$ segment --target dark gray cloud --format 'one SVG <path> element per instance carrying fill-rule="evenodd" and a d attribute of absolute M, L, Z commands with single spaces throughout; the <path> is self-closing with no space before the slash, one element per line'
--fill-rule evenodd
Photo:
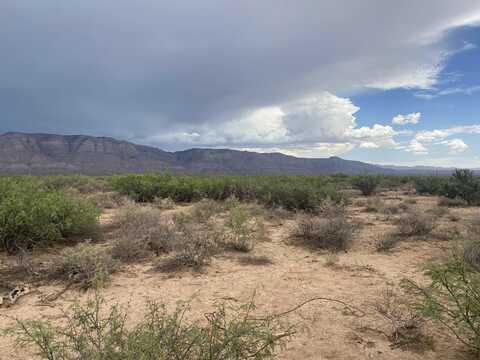
<path fill-rule="evenodd" d="M 382 0 L 352 1 L 330 1 L 306 0 L 301 1 L 255 0 L 238 1 L 84 0 L 80 1 L 48 0 L 2 0 L 0 6 L 0 132 L 11 131 L 74 133 L 109 135 L 146 142 L 158 135 L 170 147 L 176 146 L 165 140 L 165 134 L 193 131 L 197 128 L 215 127 L 258 108 L 280 105 L 325 91 L 345 94 L 370 86 L 381 88 L 409 87 L 426 88 L 434 83 L 448 45 L 442 41 L 442 31 L 480 19 L 480 6 L 477 0 L 435 0 L 390 2 Z M 189 145 L 178 143 L 178 147 Z"/>

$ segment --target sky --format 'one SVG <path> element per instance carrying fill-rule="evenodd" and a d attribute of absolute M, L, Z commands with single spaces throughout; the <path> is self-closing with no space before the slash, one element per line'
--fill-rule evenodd
<path fill-rule="evenodd" d="M 322 157 L 333 156 L 381 164 L 480 167 L 480 2 L 476 0 L 415 0 L 396 1 L 374 0 L 244 0 L 240 1 L 220 0 L 81 0 L 1 0 L 0 5 L 0 133 L 11 132 L 78 134 L 113 137 L 172 151 L 195 147 L 228 148 L 263 152 L 278 152 L 301 157 Z"/>

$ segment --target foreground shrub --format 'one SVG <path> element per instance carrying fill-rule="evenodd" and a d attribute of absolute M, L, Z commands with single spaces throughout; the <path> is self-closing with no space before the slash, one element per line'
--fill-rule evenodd
<path fill-rule="evenodd" d="M 390 328 L 387 334 L 393 348 L 401 348 L 422 351 L 426 348 L 432 348 L 432 342 L 430 338 L 424 334 L 424 319 L 417 311 L 413 310 L 404 295 L 395 293 L 392 289 L 387 289 L 382 292 L 380 296 L 373 306 L 377 313 L 385 319 Z"/>
<path fill-rule="evenodd" d="M 372 175 L 364 175 L 362 176 L 356 176 L 352 178 L 352 185 L 361 191 L 364 196 L 369 196 L 374 194 L 382 179 L 378 176 Z"/>
<path fill-rule="evenodd" d="M 294 236 L 317 248 L 326 249 L 337 251 L 346 249 L 351 241 L 353 234 L 353 226 L 348 222 L 344 216 L 340 216 L 328 218 L 322 218 L 310 215 L 303 215 L 298 218 L 296 226 L 293 232 Z"/>
<path fill-rule="evenodd" d="M 21 249 L 29 248 L 40 245 L 49 245 L 72 236 L 86 235 L 90 237 L 95 229 L 100 211 L 89 202 L 75 199 L 60 191 L 47 189 L 39 180 L 28 177 L 23 178 L 2 179 L 0 202 L 0 241 L 8 252 L 14 253 Z"/>
<path fill-rule="evenodd" d="M 84 242 L 72 247 L 67 248 L 54 258 L 49 271 L 50 276 L 81 285 L 82 287 L 87 288 L 94 286 L 102 285 L 118 267 L 118 264 L 106 249 L 92 244 L 88 242 Z"/>
<path fill-rule="evenodd" d="M 399 226 L 398 229 L 399 234 L 405 236 L 422 236 L 427 235 L 431 233 L 434 227 L 434 218 L 430 215 L 424 214 L 417 210 L 413 210 L 400 217 L 398 221 Z"/>
<path fill-rule="evenodd" d="M 410 281 L 407 283 L 407 287 L 414 291 L 422 301 L 419 301 L 415 306 L 422 314 L 435 320 L 447 329 L 452 332 L 454 336 L 464 344 L 476 352 L 480 352 L 480 274 L 474 271 L 464 262 L 459 257 L 455 257 L 446 264 L 432 265 L 428 268 L 426 274 L 430 279 L 430 284 L 427 286 L 422 286 Z"/>
<path fill-rule="evenodd" d="M 180 305 L 173 313 L 168 313 L 163 305 L 153 302 L 149 303 L 143 320 L 130 331 L 126 325 L 128 318 L 128 313 L 116 304 L 105 314 L 103 300 L 98 296 L 85 306 L 75 305 L 67 315 L 63 326 L 57 326 L 45 321 L 18 321 L 17 326 L 9 331 L 21 346 L 34 345 L 38 350 L 38 357 L 49 360 L 110 359 L 134 360 L 141 359 L 148 360 L 171 359 L 194 360 L 214 360 L 273 359 L 280 348 L 293 333 L 290 327 L 282 327 L 277 318 L 254 319 L 250 316 L 255 307 L 251 302 L 236 309 L 223 304 L 219 305 L 215 310 L 206 315 L 205 322 L 187 322 L 186 317 L 188 308 Z"/>

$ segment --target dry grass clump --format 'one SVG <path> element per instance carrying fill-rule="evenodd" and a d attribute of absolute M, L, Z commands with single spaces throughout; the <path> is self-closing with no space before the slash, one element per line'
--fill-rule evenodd
<path fill-rule="evenodd" d="M 413 209 L 412 210 L 399 218 L 398 223 L 398 233 L 403 236 L 422 236 L 427 235 L 431 233 L 434 227 L 434 218 L 430 215 L 425 214 L 417 210 Z"/>
<path fill-rule="evenodd" d="M 271 259 L 264 255 L 257 256 L 255 255 L 248 255 L 246 256 L 241 256 L 238 260 L 239 263 L 246 266 L 252 265 L 250 266 L 266 266 L 274 264 L 274 263 Z"/>
<path fill-rule="evenodd" d="M 157 255 L 163 252 L 167 252 L 171 250 L 176 239 L 176 233 L 175 224 L 169 219 L 162 217 L 160 210 L 155 208 L 141 206 L 137 204 L 131 203 L 121 209 L 115 217 L 114 222 L 118 228 L 116 232 L 117 239 L 113 242 L 112 253 L 114 257 L 127 262 L 141 259 L 147 257 L 152 250 Z"/>
<path fill-rule="evenodd" d="M 440 218 L 445 216 L 449 213 L 449 209 L 445 207 L 440 206 L 436 206 L 432 208 L 426 211 L 431 214 L 437 218 Z"/>
<path fill-rule="evenodd" d="M 84 242 L 72 247 L 66 248 L 58 255 L 54 258 L 49 270 L 50 275 L 80 285 L 85 288 L 101 285 L 107 280 L 110 275 L 118 269 L 118 263 L 111 255 L 107 249 L 87 242 Z"/>
<path fill-rule="evenodd" d="M 333 252 L 328 252 L 325 257 L 325 260 L 324 265 L 327 267 L 336 267 L 338 264 L 340 260 L 340 259 L 337 253 Z"/>
<path fill-rule="evenodd" d="M 252 224 L 250 216 L 245 206 L 238 205 L 230 209 L 226 223 L 226 225 L 229 231 L 226 240 L 226 247 L 243 252 L 250 252 L 254 247 L 256 239 L 255 223 Z"/>
<path fill-rule="evenodd" d="M 345 216 L 339 216 L 322 218 L 317 216 L 304 214 L 299 216 L 296 226 L 293 230 L 293 236 L 304 241 L 306 243 L 317 248 L 335 251 L 343 250 L 347 248 L 353 236 L 353 226 L 347 220 Z"/>
<path fill-rule="evenodd" d="M 196 221 L 202 222 L 206 222 L 216 215 L 224 211 L 225 205 L 219 202 L 209 199 L 202 199 L 194 205 L 191 211 L 191 214 Z"/>
<path fill-rule="evenodd" d="M 471 241 L 467 241 L 464 245 L 463 257 L 466 263 L 470 266 L 477 271 L 480 271 L 480 241 L 470 240 Z"/>
<path fill-rule="evenodd" d="M 391 232 L 393 233 L 389 233 L 380 236 L 376 239 L 374 244 L 377 251 L 380 252 L 385 252 L 392 249 L 400 240 L 398 234 Z"/>
<path fill-rule="evenodd" d="M 467 206 L 467 202 L 464 200 L 460 198 L 451 198 L 441 197 L 438 202 L 438 206 L 449 207 L 465 207 Z"/>
<path fill-rule="evenodd" d="M 387 321 L 390 330 L 385 334 L 391 342 L 393 348 L 401 348 L 422 351 L 432 347 L 432 340 L 424 334 L 424 320 L 417 312 L 413 311 L 411 307 L 404 297 L 396 293 L 392 289 L 387 289 L 380 295 L 378 299 L 373 305 L 373 307 L 379 315 Z"/>
<path fill-rule="evenodd" d="M 126 197 L 119 194 L 115 192 L 97 192 L 87 196 L 88 201 L 89 200 L 99 208 L 104 209 L 115 209 L 126 204 L 128 200 Z"/>
<path fill-rule="evenodd" d="M 221 250 L 222 242 L 220 237 L 212 231 L 201 230 L 194 226 L 184 226 L 182 232 L 178 237 L 174 245 L 172 255 L 166 258 L 160 259 L 155 263 L 154 268 L 159 271 L 170 272 L 190 268 L 197 270 L 210 263 L 213 256 Z"/>
<path fill-rule="evenodd" d="M 169 197 L 165 198 L 155 197 L 152 202 L 153 206 L 161 210 L 170 210 L 174 208 L 175 208 L 175 202 L 170 198 Z"/>

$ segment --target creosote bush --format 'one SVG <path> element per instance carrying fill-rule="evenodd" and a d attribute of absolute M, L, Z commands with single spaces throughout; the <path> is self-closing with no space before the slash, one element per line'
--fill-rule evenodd
<path fill-rule="evenodd" d="M 186 321 L 189 306 L 179 306 L 172 312 L 168 312 L 162 304 L 151 302 L 147 306 L 144 317 L 132 330 L 127 327 L 128 313 L 117 304 L 106 310 L 102 299 L 98 294 L 95 299 L 88 302 L 85 306 L 75 305 L 65 316 L 64 325 L 53 325 L 46 321 L 25 321 L 17 320 L 17 325 L 9 330 L 9 334 L 14 337 L 21 346 L 32 345 L 36 347 L 39 358 L 50 360 L 107 359 L 135 360 L 139 359 L 148 360 L 171 359 L 194 360 L 214 360 L 273 359 L 285 343 L 293 334 L 293 328 L 282 325 L 277 318 L 268 316 L 263 319 L 255 319 L 251 314 L 256 306 L 251 302 L 239 307 L 233 307 L 226 304 L 220 304 L 211 312 L 207 314 L 203 322 Z"/>
<path fill-rule="evenodd" d="M 0 178 L 0 242 L 9 252 L 13 253 L 23 249 L 29 249 L 36 246 L 46 246 L 76 236 L 91 236 L 95 234 L 98 217 L 101 212 L 90 202 L 74 198 L 61 191 L 49 189 L 39 178 L 25 177 Z"/>

